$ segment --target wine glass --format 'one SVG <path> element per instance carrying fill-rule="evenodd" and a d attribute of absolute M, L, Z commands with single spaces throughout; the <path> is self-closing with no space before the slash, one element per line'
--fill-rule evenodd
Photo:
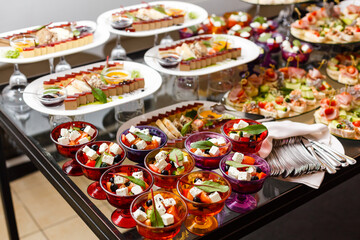
<path fill-rule="evenodd" d="M 96 131 L 95 132 L 90 140 L 90 142 L 94 142 L 98 135 L 98 131 L 96 127 L 93 125 L 89 123 L 81 121 L 72 121 L 74 122 L 69 122 L 63 123 L 55 127 L 51 132 L 50 137 L 52 141 L 56 144 L 57 151 L 63 156 L 73 158 L 63 164 L 62 169 L 67 175 L 72 176 L 79 176 L 83 175 L 83 173 L 81 167 L 75 160 L 75 156 L 78 149 L 85 145 L 86 143 L 82 144 L 72 145 L 68 145 L 60 144 L 58 141 L 60 134 L 62 128 L 69 129 L 70 129 L 70 127 L 82 128 L 88 126 L 89 126 Z"/>
<path fill-rule="evenodd" d="M 169 34 L 170 33 L 166 33 L 166 35 L 160 40 L 160 44 L 158 45 L 171 45 L 174 41 L 172 38 Z"/>
<path fill-rule="evenodd" d="M 187 230 L 194 234 L 202 236 L 218 227 L 218 223 L 214 215 L 218 214 L 223 208 L 225 204 L 225 200 L 230 196 L 231 192 L 231 187 L 229 182 L 225 178 L 214 172 L 208 171 L 196 171 L 187 174 L 180 178 L 177 184 L 177 190 L 181 197 L 186 202 L 189 214 L 190 214 L 185 221 L 185 226 Z M 228 186 L 228 190 L 226 192 L 220 193 L 221 200 L 216 202 L 207 203 L 201 202 L 196 202 L 188 198 L 189 195 L 191 195 L 190 190 L 194 185 L 194 180 L 198 179 L 205 181 L 212 181 L 218 183 L 222 185 Z"/>
<path fill-rule="evenodd" d="M 143 192 L 147 192 L 152 188 L 154 180 L 150 172 L 144 168 L 139 166 L 131 165 L 122 165 L 116 166 L 111 168 L 104 172 L 100 179 L 100 184 L 101 188 L 105 191 L 108 202 L 113 206 L 117 208 L 112 214 L 111 218 L 114 224 L 120 227 L 125 228 L 131 228 L 136 226 L 136 222 L 132 217 L 130 211 L 130 206 L 133 201 L 139 194 L 130 195 L 122 196 L 118 195 L 111 191 L 107 188 L 107 184 L 110 180 L 112 178 L 118 173 L 127 174 L 128 176 L 132 176 L 132 173 L 142 171 L 143 173 L 143 178 L 146 186 Z"/>
<path fill-rule="evenodd" d="M 55 70 L 56 74 L 58 72 L 69 70 L 71 69 L 71 65 L 66 61 L 64 56 L 62 56 L 61 55 L 60 60 L 57 65 L 56 64 Z"/>
<path fill-rule="evenodd" d="M 98 155 L 102 155 L 99 152 L 100 146 L 105 143 L 109 146 L 114 143 L 108 141 L 96 141 L 87 144 L 81 147 L 77 152 L 75 156 L 76 161 L 80 165 L 84 175 L 91 180 L 96 181 L 89 185 L 87 189 L 87 193 L 92 197 L 98 200 L 106 200 L 106 195 L 99 184 L 99 180 L 101 176 L 105 171 L 114 166 L 120 165 L 126 158 L 126 154 L 125 150 L 120 147 L 122 151 L 118 158 L 116 155 L 112 154 L 114 158 L 115 157 L 113 165 L 109 165 L 105 167 L 96 167 L 91 165 L 87 163 L 88 159 L 83 151 L 84 147 L 87 146 L 92 149 L 97 151 Z"/>
<path fill-rule="evenodd" d="M 110 57 L 110 60 L 123 60 L 127 59 L 126 50 L 122 47 L 121 42 L 121 36 L 119 35 L 117 35 L 116 45 L 115 48 L 112 49 Z"/>
<path fill-rule="evenodd" d="M 258 192 L 262 187 L 266 178 L 270 175 L 270 168 L 268 164 L 265 160 L 258 156 L 254 154 L 246 153 L 243 155 L 251 157 L 255 159 L 254 165 L 258 167 L 256 169 L 260 168 L 262 173 L 266 174 L 265 177 L 255 180 L 246 181 L 237 179 L 233 177 L 228 175 L 226 170 L 227 166 L 226 161 L 232 161 L 232 157 L 235 155 L 232 153 L 222 159 L 219 165 L 220 170 L 223 175 L 230 183 L 233 191 L 231 195 L 225 202 L 226 206 L 230 209 L 236 212 L 240 213 L 244 213 L 254 209 L 257 205 L 256 199 L 250 194 Z"/>

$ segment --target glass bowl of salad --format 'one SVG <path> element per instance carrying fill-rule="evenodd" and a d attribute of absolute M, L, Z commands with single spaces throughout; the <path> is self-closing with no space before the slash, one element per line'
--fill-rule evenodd
<path fill-rule="evenodd" d="M 182 224 L 185 220 L 188 212 L 187 209 L 186 204 L 177 194 L 170 192 L 160 190 L 149 193 L 145 193 L 137 197 L 132 203 L 130 207 L 132 217 L 136 222 L 136 227 L 139 234 L 148 239 L 170 239 L 176 236 L 180 231 Z M 162 214 L 158 221 L 151 217 L 154 213 L 154 205 L 157 212 Z"/>
<path fill-rule="evenodd" d="M 150 151 L 163 147 L 167 142 L 167 137 L 165 133 L 156 127 L 143 125 L 144 126 L 132 126 L 128 129 L 122 132 L 118 140 L 121 145 L 126 149 L 127 153 L 127 158 L 135 162 L 142 164 L 145 157 Z"/>
<path fill-rule="evenodd" d="M 268 131 L 266 127 L 260 123 L 254 120 L 248 119 L 234 119 L 225 123 L 221 128 L 222 135 L 226 137 L 226 139 L 230 140 L 233 146 L 233 152 L 240 152 L 255 153 L 259 151 L 263 142 L 268 135 Z"/>
<path fill-rule="evenodd" d="M 126 156 L 126 152 L 122 147 L 115 143 L 108 141 L 96 141 L 87 144 L 80 148 L 77 152 L 75 156 L 76 162 L 80 165 L 83 172 L 86 177 L 90 179 L 96 181 L 89 185 L 87 189 L 87 193 L 92 197 L 99 200 L 105 200 L 106 196 L 105 192 L 100 188 L 99 180 L 102 174 L 107 170 L 113 166 L 119 165 L 125 160 Z"/>
<path fill-rule="evenodd" d="M 73 176 L 79 176 L 83 174 L 81 167 L 75 160 L 75 155 L 79 148 L 90 142 L 94 142 L 98 136 L 98 132 L 97 128 L 93 125 L 87 122 L 79 121 L 73 121 L 69 122 L 63 123 L 57 126 L 51 131 L 50 136 L 51 140 L 55 143 L 57 151 L 62 155 L 66 157 L 72 158 L 72 159 L 64 163 L 62 167 L 63 171 L 68 175 Z"/>
<path fill-rule="evenodd" d="M 60 86 L 56 86 L 51 88 L 45 89 L 40 90 L 37 95 L 38 100 L 45 106 L 48 107 L 55 107 L 61 105 L 64 101 L 67 96 L 67 92 L 65 88 Z"/>
<path fill-rule="evenodd" d="M 236 212 L 243 213 L 247 212 L 255 208 L 257 205 L 256 199 L 250 194 L 258 192 L 262 188 L 266 178 L 270 175 L 270 168 L 268 164 L 265 160 L 258 156 L 254 154 L 248 153 L 244 154 L 237 152 L 228 155 L 221 160 L 219 167 L 222 174 L 230 183 L 233 191 L 230 197 L 225 202 L 228 208 Z"/>
<path fill-rule="evenodd" d="M 281 53 L 283 60 L 288 61 L 289 61 L 292 66 L 296 66 L 297 62 L 299 62 L 299 64 L 303 64 L 307 62 L 309 59 L 310 55 L 313 50 L 313 46 L 308 43 L 298 41 L 300 40 L 295 40 L 291 43 L 290 41 L 286 40 L 281 44 Z M 289 59 L 292 58 L 292 60 Z"/>
<path fill-rule="evenodd" d="M 171 147 L 164 147 L 159 149 L 154 150 L 147 154 L 144 161 L 146 168 L 153 174 L 154 180 L 155 185 L 166 190 L 174 191 L 174 189 L 176 193 L 176 184 L 179 178 L 185 174 L 192 171 L 195 165 L 195 161 L 191 155 L 185 150 L 177 148 Z"/>
<path fill-rule="evenodd" d="M 223 137 L 221 134 L 213 132 L 199 132 L 190 135 L 185 141 L 185 148 L 191 155 L 195 160 L 195 165 L 202 169 L 214 169 L 218 168 L 220 160 L 225 156 L 231 152 L 232 148 L 232 144 L 230 140 Z"/>

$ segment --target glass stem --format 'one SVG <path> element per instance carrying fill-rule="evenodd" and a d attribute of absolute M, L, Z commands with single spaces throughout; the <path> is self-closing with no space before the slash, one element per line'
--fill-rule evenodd
<path fill-rule="evenodd" d="M 119 35 L 117 35 L 116 46 L 121 46 L 121 36 Z"/>
<path fill-rule="evenodd" d="M 47 61 L 49 61 L 50 73 L 51 74 L 55 73 L 54 62 L 54 58 L 51 58 Z"/>
<path fill-rule="evenodd" d="M 205 216 L 195 216 L 194 220 L 197 224 L 202 225 L 204 225 L 207 221 L 207 217 Z"/>
<path fill-rule="evenodd" d="M 154 39 L 154 46 L 157 46 L 158 36 L 158 34 L 155 34 Z"/>

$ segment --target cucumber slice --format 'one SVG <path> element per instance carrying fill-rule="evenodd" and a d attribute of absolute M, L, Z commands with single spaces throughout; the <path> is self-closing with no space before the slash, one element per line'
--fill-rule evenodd
<path fill-rule="evenodd" d="M 301 85 L 301 83 L 294 83 L 286 82 L 285 85 L 286 88 L 293 89 L 293 90 L 300 89 Z"/>
<path fill-rule="evenodd" d="M 268 85 L 261 85 L 260 88 L 260 92 L 265 93 L 269 92 L 270 88 Z"/>
<path fill-rule="evenodd" d="M 313 100 L 314 99 L 314 95 L 312 91 L 302 91 L 302 93 L 301 93 L 303 98 L 310 100 Z"/>

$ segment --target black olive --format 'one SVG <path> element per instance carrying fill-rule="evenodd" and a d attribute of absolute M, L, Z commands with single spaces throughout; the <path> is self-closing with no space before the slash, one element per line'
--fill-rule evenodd
<path fill-rule="evenodd" d="M 194 184 L 195 183 L 200 180 L 201 181 L 203 181 L 199 178 L 195 178 L 194 180 Z"/>
<path fill-rule="evenodd" d="M 109 182 L 114 183 L 114 178 L 112 176 L 109 180 Z"/>
<path fill-rule="evenodd" d="M 126 187 L 130 186 L 131 182 L 129 181 L 128 180 L 125 184 Z"/>
<path fill-rule="evenodd" d="M 224 171 L 227 172 L 228 171 L 230 166 L 226 164 L 224 168 Z"/>
<path fill-rule="evenodd" d="M 146 200 L 146 206 L 149 207 L 152 205 L 152 200 L 150 198 L 147 202 Z"/>
<path fill-rule="evenodd" d="M 117 154 L 116 156 L 115 154 L 114 161 L 116 163 L 120 162 L 122 158 L 120 154 Z"/>
<path fill-rule="evenodd" d="M 200 198 L 196 196 L 196 197 L 193 198 L 194 203 L 195 202 L 197 202 L 201 203 L 201 199 Z"/>
<path fill-rule="evenodd" d="M 212 137 L 207 137 L 205 140 L 209 141 L 211 138 Z"/>
<path fill-rule="evenodd" d="M 175 162 L 174 161 L 170 161 L 171 166 L 174 167 L 175 167 Z"/>
<path fill-rule="evenodd" d="M 250 140 L 255 140 L 255 135 L 250 135 L 249 139 L 250 137 Z"/>
<path fill-rule="evenodd" d="M 285 98 L 285 102 L 290 103 L 292 101 L 288 98 Z"/>
<path fill-rule="evenodd" d="M 112 183 L 110 187 L 110 188 L 112 192 L 117 192 L 115 191 L 119 188 L 118 187 L 116 184 Z"/>
<path fill-rule="evenodd" d="M 166 170 L 162 170 L 161 173 L 163 175 L 169 175 L 169 172 Z"/>
<path fill-rule="evenodd" d="M 134 143 L 133 145 L 132 143 L 131 148 L 136 149 L 137 149 L 137 147 Z"/>
<path fill-rule="evenodd" d="M 144 212 L 145 212 L 145 208 L 142 206 L 140 206 L 139 209 Z"/>
<path fill-rule="evenodd" d="M 261 173 L 262 171 L 260 167 L 256 167 L 256 171 L 257 173 Z"/>
<path fill-rule="evenodd" d="M 240 137 L 243 137 L 243 132 L 240 132 Z"/>
<path fill-rule="evenodd" d="M 205 149 L 204 153 L 206 154 L 210 154 L 209 151 L 210 153 L 210 149 Z"/>
<path fill-rule="evenodd" d="M 101 166 L 99 167 L 107 167 L 109 165 L 106 163 L 101 163 Z"/>
<path fill-rule="evenodd" d="M 252 180 L 258 180 L 260 179 L 256 176 L 252 176 L 251 179 Z"/>
<path fill-rule="evenodd" d="M 84 131 L 85 129 L 85 127 L 80 128 L 81 131 Z"/>
<path fill-rule="evenodd" d="M 100 148 L 99 147 L 97 144 L 93 144 L 91 147 L 91 150 L 92 148 L 95 152 L 96 151 Z"/>

